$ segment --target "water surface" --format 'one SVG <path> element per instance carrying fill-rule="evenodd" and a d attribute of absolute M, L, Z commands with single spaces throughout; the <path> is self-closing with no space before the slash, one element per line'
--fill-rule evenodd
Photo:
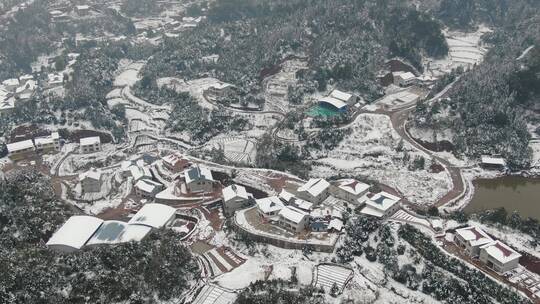
<path fill-rule="evenodd" d="M 532 217 L 540 220 L 540 179 L 510 176 L 493 179 L 478 179 L 473 182 L 475 188 L 475 192 L 472 201 L 466 207 L 464 211 L 468 213 L 478 212 L 487 209 L 491 209 L 503 207 L 510 213 L 516 210 L 523 217 Z"/>

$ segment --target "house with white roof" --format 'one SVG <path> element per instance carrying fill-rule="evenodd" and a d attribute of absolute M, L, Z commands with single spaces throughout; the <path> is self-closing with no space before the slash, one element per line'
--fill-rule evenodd
<path fill-rule="evenodd" d="M 480 247 L 493 241 L 491 237 L 479 227 L 469 226 L 471 227 L 460 228 L 462 229 L 456 229 L 454 237 L 454 240 L 457 245 L 467 251 L 468 254 L 472 256 L 478 256 L 480 253 Z"/>
<path fill-rule="evenodd" d="M 360 182 L 354 179 L 346 179 L 338 182 L 337 184 L 330 187 L 330 193 L 337 198 L 341 199 L 354 204 L 358 203 L 358 199 L 365 195 L 369 191 L 370 185 Z"/>
<path fill-rule="evenodd" d="M 147 203 L 131 218 L 128 224 L 133 225 L 142 225 L 154 228 L 159 229 L 168 225 L 172 223 L 176 216 L 176 209 L 172 207 L 166 205 L 154 203 Z"/>
<path fill-rule="evenodd" d="M 171 154 L 162 158 L 162 162 L 163 166 L 173 173 L 177 173 L 182 171 L 186 169 L 190 165 L 189 161 L 180 156 L 176 154 Z"/>
<path fill-rule="evenodd" d="M 212 192 L 214 187 L 215 181 L 210 170 L 206 167 L 198 165 L 184 172 L 185 181 L 188 191 L 193 193 L 200 192 Z"/>
<path fill-rule="evenodd" d="M 309 212 L 308 213 L 314 208 L 314 204 L 305 200 L 299 199 L 294 199 L 292 203 L 290 205 L 295 207 L 305 212 Z"/>
<path fill-rule="evenodd" d="M 23 75 L 19 77 L 19 81 L 21 86 L 25 84 L 29 81 L 34 80 L 34 76 L 30 74 L 27 74 Z"/>
<path fill-rule="evenodd" d="M 48 79 L 47 82 L 47 87 L 50 88 L 59 87 L 63 85 L 64 81 L 64 75 L 60 73 L 51 73 L 47 75 Z"/>
<path fill-rule="evenodd" d="M 481 157 L 481 166 L 486 169 L 494 169 L 499 170 L 504 169 L 507 165 L 506 161 L 504 158 L 496 156 L 489 156 L 485 155 Z"/>
<path fill-rule="evenodd" d="M 150 179 L 139 179 L 135 185 L 135 191 L 136 195 L 137 195 L 144 198 L 153 198 L 155 197 L 157 193 L 161 192 L 163 189 L 163 185 Z"/>
<path fill-rule="evenodd" d="M 224 213 L 229 216 L 234 214 L 236 210 L 238 210 L 249 205 L 249 196 L 246 190 L 243 186 L 233 184 L 227 187 L 222 190 L 223 198 L 223 203 Z"/>
<path fill-rule="evenodd" d="M 90 6 L 88 5 L 79 5 L 75 6 L 75 12 L 76 12 L 78 16 L 85 16 L 89 14 L 90 10 Z"/>
<path fill-rule="evenodd" d="M 30 99 L 33 95 L 36 89 L 36 81 L 32 80 L 29 80 L 24 84 L 15 89 L 15 94 L 16 98 L 22 101 L 25 101 Z"/>
<path fill-rule="evenodd" d="M 331 92 L 330 97 L 335 98 L 349 105 L 355 104 L 356 100 L 355 96 L 349 93 L 343 92 L 339 90 L 335 89 Z"/>
<path fill-rule="evenodd" d="M 81 184 L 81 192 L 82 194 L 89 193 L 93 193 L 100 192 L 101 190 L 101 179 L 102 175 L 100 171 L 99 171 L 94 168 L 93 168 L 88 171 L 80 174 L 79 175 L 79 180 Z"/>
<path fill-rule="evenodd" d="M 46 244 L 51 249 L 63 252 L 72 252 L 81 249 L 100 227 L 103 222 L 103 220 L 90 216 L 72 216 L 56 231 Z"/>
<path fill-rule="evenodd" d="M 341 232 L 343 228 L 343 224 L 344 225 L 342 220 L 337 218 L 333 218 L 329 223 L 327 228 L 329 232 Z"/>
<path fill-rule="evenodd" d="M 124 222 L 113 220 L 109 220 L 103 222 L 90 239 L 86 242 L 85 246 L 112 245 L 124 243 L 133 241 L 138 242 L 144 239 L 150 232 L 153 228 L 148 226 L 140 225 L 130 225 Z"/>
<path fill-rule="evenodd" d="M 101 141 L 99 136 L 92 136 L 94 137 L 90 137 L 82 138 L 80 140 L 80 152 L 83 153 L 92 153 L 96 152 L 101 151 Z"/>
<path fill-rule="evenodd" d="M 407 86 L 414 84 L 416 80 L 416 76 L 413 73 L 409 72 L 395 72 L 393 73 L 392 73 L 394 81 L 394 84 L 404 87 Z"/>
<path fill-rule="evenodd" d="M 318 178 L 312 178 L 306 183 L 297 189 L 297 193 L 299 198 L 306 200 L 313 203 L 313 204 L 317 205 L 324 201 L 329 196 L 329 192 L 330 184 L 326 180 Z"/>
<path fill-rule="evenodd" d="M 290 206 L 285 206 L 279 211 L 278 216 L 279 214 L 278 221 L 278 225 L 286 229 L 287 230 L 292 231 L 297 233 L 305 230 L 308 224 L 309 217 L 308 213 L 304 212 L 297 208 Z"/>
<path fill-rule="evenodd" d="M 365 207 L 361 211 L 361 213 L 367 215 L 379 218 L 385 218 L 395 213 L 399 208 L 399 201 L 402 199 L 398 197 L 383 191 L 369 198 L 365 202 Z"/>
<path fill-rule="evenodd" d="M 258 213 L 261 218 L 265 220 L 269 220 L 273 221 L 277 220 L 278 215 L 281 209 L 285 206 L 281 200 L 276 196 L 273 196 L 255 200 Z"/>
<path fill-rule="evenodd" d="M 5 115 L 7 115 L 13 112 L 15 108 L 15 98 L 8 93 L 1 89 L 0 90 L 0 114 Z"/>
<path fill-rule="evenodd" d="M 153 177 L 151 172 L 149 168 L 144 166 L 132 165 L 129 168 L 130 174 L 133 178 L 133 182 L 135 183 L 143 179 L 147 179 L 151 180 Z"/>
<path fill-rule="evenodd" d="M 33 141 L 29 139 L 30 140 L 26 140 L 7 144 L 8 156 L 10 159 L 15 160 L 20 160 L 32 155 L 35 153 L 35 147 Z"/>
<path fill-rule="evenodd" d="M 38 137 L 34 139 L 35 146 L 36 150 L 42 153 L 57 152 L 60 150 L 60 137 L 58 132 L 52 132 L 51 135 L 43 137 Z"/>
<path fill-rule="evenodd" d="M 12 79 L 7 79 L 2 82 L 2 84 L 7 91 L 14 92 L 20 85 L 19 79 L 15 78 L 10 78 Z"/>
<path fill-rule="evenodd" d="M 297 199 L 293 194 L 289 192 L 284 189 L 282 189 L 278 196 L 284 203 L 288 204 L 292 204 L 295 199 Z"/>
<path fill-rule="evenodd" d="M 325 97 L 323 97 L 319 99 L 319 103 L 321 106 L 328 107 L 332 109 L 336 110 L 339 112 L 346 112 L 348 107 L 348 104 L 339 99 L 329 96 Z"/>
<path fill-rule="evenodd" d="M 504 273 L 511 270 L 515 268 L 519 265 L 519 260 L 521 255 L 513 249 L 504 243 L 497 240 L 486 244 L 480 247 L 480 254 L 479 259 L 490 268 L 494 270 L 499 273 Z"/>

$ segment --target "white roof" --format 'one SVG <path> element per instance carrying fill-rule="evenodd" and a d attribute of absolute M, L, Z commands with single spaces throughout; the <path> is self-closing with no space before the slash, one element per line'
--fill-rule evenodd
<path fill-rule="evenodd" d="M 9 152 L 14 152 L 30 148 L 34 148 L 34 144 L 33 144 L 32 140 L 23 140 L 25 141 L 21 141 L 13 143 L 7 144 L 7 148 Z"/>
<path fill-rule="evenodd" d="M 352 96 L 352 94 L 347 93 L 340 91 L 336 89 L 331 92 L 330 97 L 331 97 L 335 98 L 344 102 L 346 102 L 350 100 Z"/>
<path fill-rule="evenodd" d="M 285 206 L 287 207 L 282 208 L 279 213 L 279 216 L 284 218 L 297 224 L 304 220 L 308 215 L 306 213 L 302 212 L 298 209 L 294 208 L 290 206 Z"/>
<path fill-rule="evenodd" d="M 37 145 L 52 144 L 57 139 L 59 139 L 59 135 L 58 132 L 52 132 L 50 136 L 40 137 L 34 139 L 35 144 Z"/>
<path fill-rule="evenodd" d="M 305 210 L 311 210 L 313 207 L 313 203 L 300 199 L 296 199 L 294 202 L 295 205 L 299 208 Z"/>
<path fill-rule="evenodd" d="M 238 185 L 230 185 L 222 190 L 224 201 L 226 202 L 236 198 L 248 199 L 248 195 L 246 190 L 245 187 Z"/>
<path fill-rule="evenodd" d="M 467 227 L 459 229 L 456 229 L 456 234 L 460 235 L 463 239 L 471 244 L 471 246 L 480 246 L 488 243 L 492 241 L 491 237 L 480 228 L 478 227 L 470 226 L 472 227 Z"/>
<path fill-rule="evenodd" d="M 160 228 L 164 226 L 176 213 L 176 209 L 172 207 L 166 205 L 153 203 L 149 203 L 144 205 L 130 220 L 128 223 L 133 224 L 143 225 L 155 228 Z"/>
<path fill-rule="evenodd" d="M 72 216 L 54 233 L 47 243 L 47 245 L 62 245 L 71 247 L 77 249 L 83 247 L 101 225 L 104 220 L 89 216 Z"/>
<path fill-rule="evenodd" d="M 315 197 L 316 197 L 326 190 L 330 185 L 326 180 L 318 178 L 317 179 L 313 178 L 312 178 L 305 184 L 297 189 L 298 192 L 307 192 L 311 195 Z"/>
<path fill-rule="evenodd" d="M 81 138 L 80 141 L 80 145 L 93 145 L 97 143 L 98 145 L 101 141 L 99 136 L 93 136 L 95 137 L 91 137 Z"/>
<path fill-rule="evenodd" d="M 504 158 L 500 157 L 482 156 L 481 158 L 481 162 L 484 164 L 495 165 L 506 166 L 506 162 Z"/>
<path fill-rule="evenodd" d="M 161 184 L 158 183 L 148 179 L 140 179 L 134 186 L 144 192 L 148 193 L 152 193 L 153 192 L 157 189 L 161 187 Z"/>
<path fill-rule="evenodd" d="M 4 96 L 0 94 L 0 109 L 5 110 L 9 109 L 13 109 L 15 106 L 15 100 L 14 98 L 10 98 L 6 100 L 5 101 L 5 96 Z"/>
<path fill-rule="evenodd" d="M 129 225 L 124 222 L 112 220 L 108 221 L 105 221 L 88 241 L 85 245 L 106 244 L 115 244 L 132 241 L 140 241 L 150 232 L 152 228 L 147 226 L 141 225 Z"/>
<path fill-rule="evenodd" d="M 505 244 L 497 240 L 482 246 L 481 249 L 486 251 L 488 254 L 490 256 L 498 261 L 503 264 L 520 258 L 522 254 L 520 254 Z"/>
<path fill-rule="evenodd" d="M 3 85 L 8 86 L 18 86 L 19 84 L 19 79 L 15 78 L 10 78 L 12 79 L 7 79 L 2 82 Z"/>
<path fill-rule="evenodd" d="M 62 83 L 64 78 L 63 74 L 57 73 L 52 73 L 48 74 L 48 82 L 51 83 Z"/>
<path fill-rule="evenodd" d="M 338 231 L 341 231 L 343 227 L 343 222 L 339 219 L 332 219 L 329 224 L 328 227 L 328 229 L 332 229 L 332 228 Z"/>
<path fill-rule="evenodd" d="M 383 212 L 383 213 L 388 209 L 400 201 L 400 198 L 386 192 L 383 191 L 376 194 L 372 197 L 366 201 L 366 205 L 379 210 Z"/>
<path fill-rule="evenodd" d="M 34 79 L 33 75 L 29 74 L 27 74 L 20 76 L 19 79 L 22 80 L 30 80 Z"/>
<path fill-rule="evenodd" d="M 268 197 L 256 200 L 256 203 L 259 210 L 266 214 L 272 212 L 278 211 L 282 209 L 284 206 L 283 202 L 276 196 L 271 196 L 273 197 Z"/>
<path fill-rule="evenodd" d="M 136 181 L 142 178 L 150 178 L 153 176 L 152 175 L 149 168 L 145 167 L 141 167 L 136 165 L 132 165 L 130 168 L 130 171 L 133 178 Z"/>
<path fill-rule="evenodd" d="M 100 180 L 101 178 L 101 172 L 95 169 L 90 169 L 89 171 L 82 173 L 79 174 L 79 180 L 81 181 L 87 178 L 89 178 L 95 180 Z"/>
<path fill-rule="evenodd" d="M 293 194 L 289 192 L 284 189 L 283 188 L 279 195 L 279 198 L 289 203 L 294 199 L 296 199 L 296 198 Z"/>
<path fill-rule="evenodd" d="M 317 208 L 313 210 L 312 210 L 310 214 L 312 218 L 323 218 L 331 215 L 330 209 L 326 208 Z"/>
<path fill-rule="evenodd" d="M 76 8 L 79 9 L 89 9 L 90 8 L 89 5 L 77 5 Z"/>
<path fill-rule="evenodd" d="M 416 77 L 413 73 L 409 72 L 404 72 L 406 73 L 402 73 L 398 75 L 404 80 L 410 80 L 415 78 Z"/>
<path fill-rule="evenodd" d="M 367 205 L 360 211 L 363 215 L 364 214 L 372 216 L 379 217 L 379 218 L 384 216 L 384 212 L 379 209 L 369 206 L 371 205 Z"/>
<path fill-rule="evenodd" d="M 346 103 L 339 99 L 332 97 L 324 97 L 319 99 L 319 102 L 322 102 L 327 103 L 337 108 L 337 109 L 341 109 L 347 106 L 347 103 Z"/>
<path fill-rule="evenodd" d="M 185 177 L 186 183 L 190 183 L 194 181 L 203 180 L 215 181 L 214 180 L 211 171 L 206 167 L 198 165 L 194 167 L 185 171 L 184 175 Z"/>
<path fill-rule="evenodd" d="M 162 158 L 162 161 L 167 164 L 171 166 L 175 166 L 176 164 L 177 163 L 183 159 L 183 158 L 175 154 L 171 154 Z"/>
<path fill-rule="evenodd" d="M 363 193 L 369 189 L 370 185 L 360 182 L 354 179 L 346 179 L 339 182 L 339 188 L 354 195 L 359 195 Z"/>
<path fill-rule="evenodd" d="M 36 86 L 36 81 L 32 80 L 28 80 L 24 85 L 17 87 L 15 91 L 16 93 L 20 93 L 26 90 L 34 91 Z"/>

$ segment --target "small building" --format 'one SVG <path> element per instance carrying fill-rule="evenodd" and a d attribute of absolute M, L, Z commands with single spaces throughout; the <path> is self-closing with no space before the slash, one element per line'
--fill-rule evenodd
<path fill-rule="evenodd" d="M 135 185 L 135 191 L 136 195 L 137 195 L 144 198 L 153 198 L 155 197 L 157 193 L 161 192 L 163 189 L 163 185 L 150 179 L 140 179 Z"/>
<path fill-rule="evenodd" d="M 279 212 L 278 225 L 290 231 L 298 233 L 306 229 L 308 224 L 309 217 L 308 214 L 294 207 L 290 206 L 284 206 Z"/>
<path fill-rule="evenodd" d="M 58 152 L 60 149 L 60 137 L 58 132 L 52 132 L 50 136 L 43 137 L 39 137 L 34 139 L 36 151 L 43 153 Z"/>
<path fill-rule="evenodd" d="M 101 151 L 101 141 L 99 136 L 96 136 L 92 137 L 80 138 L 80 152 L 83 153 L 92 153 L 96 152 Z"/>
<path fill-rule="evenodd" d="M 32 81 L 34 80 L 34 76 L 30 74 L 26 74 L 19 77 L 20 86 L 21 86 L 25 85 L 28 81 Z"/>
<path fill-rule="evenodd" d="M 112 245 L 134 241 L 134 242 L 138 242 L 144 239 L 149 234 L 152 229 L 152 227 L 141 225 L 130 225 L 124 222 L 113 220 L 109 220 L 103 222 L 90 239 L 86 242 L 85 246 Z"/>
<path fill-rule="evenodd" d="M 31 139 L 28 140 L 26 140 L 18 142 L 7 144 L 8 156 L 10 159 L 15 160 L 20 160 L 33 155 L 35 154 L 35 147 Z"/>
<path fill-rule="evenodd" d="M 490 268 L 499 273 L 504 273 L 511 270 L 515 268 L 519 265 L 519 260 L 521 255 L 510 247 L 503 243 L 497 240 L 486 244 L 480 247 L 480 260 Z"/>
<path fill-rule="evenodd" d="M 272 196 L 256 200 L 256 204 L 257 210 L 261 218 L 265 220 L 276 221 L 280 211 L 284 206 L 283 202 L 276 196 Z"/>
<path fill-rule="evenodd" d="M 348 107 L 348 104 L 338 99 L 333 97 L 328 96 L 320 99 L 319 100 L 319 104 L 323 107 L 329 108 L 336 111 L 341 112 L 343 113 L 347 111 Z"/>
<path fill-rule="evenodd" d="M 227 216 L 234 215 L 235 211 L 240 209 L 248 205 L 249 205 L 249 196 L 244 186 L 236 185 L 230 185 L 222 190 L 223 198 L 223 204 L 224 212 Z"/>
<path fill-rule="evenodd" d="M 93 168 L 88 171 L 84 173 L 79 174 L 79 180 L 81 184 L 81 194 L 92 193 L 96 193 L 101 191 L 101 176 L 102 176 L 101 172 Z"/>
<path fill-rule="evenodd" d="M 357 100 L 356 100 L 355 96 L 349 93 L 343 92 L 339 90 L 335 89 L 331 92 L 330 97 L 340 100 L 348 105 L 352 105 L 356 103 Z"/>
<path fill-rule="evenodd" d="M 195 193 L 200 192 L 212 192 L 215 182 L 211 172 L 208 168 L 198 165 L 184 172 L 186 186 L 189 192 Z"/>
<path fill-rule="evenodd" d="M 19 79 L 15 78 L 10 78 L 12 79 L 7 79 L 2 82 L 2 84 L 7 91 L 14 92 L 20 85 Z"/>
<path fill-rule="evenodd" d="M 365 201 L 366 206 L 361 210 L 362 214 L 379 218 L 385 218 L 395 213 L 399 208 L 399 201 L 402 199 L 398 197 L 383 191 L 374 195 L 374 196 L 370 198 Z"/>
<path fill-rule="evenodd" d="M 100 227 L 103 222 L 103 220 L 90 216 L 72 216 L 55 232 L 46 244 L 48 248 L 62 252 L 73 252 L 81 249 Z"/>
<path fill-rule="evenodd" d="M 496 156 L 482 156 L 481 159 L 481 167 L 485 169 L 498 170 L 503 170 L 507 165 L 506 161 L 504 158 Z"/>
<path fill-rule="evenodd" d="M 47 85 L 48 88 L 51 88 L 63 86 L 64 80 L 64 75 L 60 73 L 51 73 L 46 76 L 48 76 Z"/>
<path fill-rule="evenodd" d="M 134 225 L 142 225 L 154 228 L 159 229 L 166 226 L 170 224 L 175 220 L 176 216 L 176 209 L 172 207 L 166 205 L 154 203 L 150 203 L 144 205 L 130 220 L 127 224 Z"/>
<path fill-rule="evenodd" d="M 457 245 L 463 249 L 467 251 L 468 254 L 474 257 L 480 255 L 480 247 L 493 241 L 491 237 L 481 229 L 478 227 L 471 227 L 473 226 L 459 229 L 456 229 L 455 234 L 454 240 Z"/>
<path fill-rule="evenodd" d="M 413 85 L 416 81 L 416 77 L 413 73 L 409 72 L 394 72 L 393 75 L 394 80 L 394 84 L 398 85 L 403 87 Z"/>
<path fill-rule="evenodd" d="M 282 189 L 282 190 L 278 196 L 283 202 L 287 204 L 291 204 L 297 199 L 293 194 L 289 192 L 284 189 Z"/>
<path fill-rule="evenodd" d="M 89 14 L 90 10 L 90 6 L 88 5 L 79 5 L 75 6 L 75 12 L 76 12 L 78 16 L 85 16 Z"/>
<path fill-rule="evenodd" d="M 149 168 L 143 166 L 133 165 L 129 167 L 130 174 L 133 178 L 133 182 L 135 183 L 143 179 L 146 179 L 150 180 L 153 178 L 152 174 Z"/>
<path fill-rule="evenodd" d="M 313 208 L 314 204 L 305 200 L 299 199 L 294 199 L 292 203 L 290 205 L 295 207 L 303 211 L 304 212 L 309 212 L 314 209 Z"/>
<path fill-rule="evenodd" d="M 340 181 L 334 186 L 330 187 L 330 192 L 333 196 L 351 203 L 357 203 L 358 199 L 365 195 L 369 191 L 370 185 L 360 182 L 354 179 L 346 179 L 341 181 Z"/>
<path fill-rule="evenodd" d="M 316 178 L 311 179 L 305 184 L 297 189 L 298 196 L 303 199 L 313 203 L 315 205 L 317 205 L 324 201 L 329 195 L 329 191 L 330 185 L 325 179 Z"/>
<path fill-rule="evenodd" d="M 162 162 L 164 167 L 165 167 L 169 170 L 174 173 L 180 172 L 184 170 L 189 167 L 190 163 L 189 161 L 175 154 L 171 154 L 162 158 Z"/>
<path fill-rule="evenodd" d="M 36 89 L 36 82 L 33 80 L 29 80 L 24 84 L 19 87 L 15 90 L 15 95 L 17 99 L 24 101 L 29 100 L 33 95 Z"/>
<path fill-rule="evenodd" d="M 208 93 L 209 93 L 216 96 L 223 97 L 227 96 L 230 94 L 234 93 L 235 88 L 233 85 L 226 83 L 217 83 L 219 84 L 214 84 L 209 87 L 208 89 Z"/>
<path fill-rule="evenodd" d="M 327 228 L 329 232 L 336 232 L 338 233 L 342 231 L 343 227 L 343 222 L 341 219 L 335 218 L 329 222 L 329 223 Z"/>
<path fill-rule="evenodd" d="M 14 111 L 15 107 L 15 98 L 9 93 L 5 91 L 0 89 L 0 114 L 5 115 L 11 114 Z"/>

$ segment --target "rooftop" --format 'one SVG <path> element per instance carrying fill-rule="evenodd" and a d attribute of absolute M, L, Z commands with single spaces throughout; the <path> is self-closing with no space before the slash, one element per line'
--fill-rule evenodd
<path fill-rule="evenodd" d="M 79 180 L 81 181 L 88 178 L 95 180 L 101 180 L 101 175 L 102 173 L 94 168 L 92 168 L 86 172 L 82 173 L 79 174 Z"/>
<path fill-rule="evenodd" d="M 246 190 L 245 187 L 238 185 L 230 185 L 222 190 L 224 201 L 228 201 L 232 199 L 237 198 L 248 199 L 248 195 Z"/>
<path fill-rule="evenodd" d="M 478 227 L 476 227 L 470 226 L 472 227 L 467 227 L 459 229 L 456 229 L 456 234 L 460 235 L 464 240 L 470 242 L 472 246 L 477 246 L 482 245 L 488 243 L 492 241 L 491 236 L 490 238 L 488 234 Z"/>
<path fill-rule="evenodd" d="M 504 158 L 500 157 L 484 156 L 482 156 L 481 159 L 482 164 L 492 165 L 505 166 L 506 166 L 506 162 Z"/>
<path fill-rule="evenodd" d="M 149 203 L 144 205 L 130 220 L 128 223 L 131 224 L 143 225 L 155 228 L 160 228 L 166 225 L 169 220 L 175 215 L 176 209 L 172 207 L 166 205 L 153 203 Z"/>
<path fill-rule="evenodd" d="M 485 250 L 491 257 L 495 259 L 501 263 L 506 263 L 521 257 L 521 254 L 520 254 L 502 242 L 497 240 L 489 243 L 482 246 L 481 249 Z"/>
<path fill-rule="evenodd" d="M 80 141 L 80 145 L 90 145 L 99 144 L 101 141 L 99 136 L 93 136 L 95 137 L 91 137 L 81 138 Z"/>
<path fill-rule="evenodd" d="M 376 194 L 372 197 L 366 201 L 366 205 L 379 210 L 383 212 L 383 213 L 388 209 L 401 200 L 399 197 L 393 195 L 383 191 Z"/>
<path fill-rule="evenodd" d="M 348 102 L 349 100 L 352 96 L 352 94 L 346 93 L 336 89 L 331 92 L 330 97 L 331 97 L 335 98 L 344 102 Z"/>
<path fill-rule="evenodd" d="M 363 183 L 353 179 L 348 179 L 341 181 L 339 184 L 339 188 L 344 190 L 354 195 L 359 195 L 363 193 L 369 189 L 370 185 Z"/>
<path fill-rule="evenodd" d="M 333 97 L 327 96 L 329 97 L 324 97 L 319 99 L 319 102 L 325 103 L 329 104 L 338 109 L 341 109 L 346 107 L 347 105 L 348 104 L 339 99 Z"/>
<path fill-rule="evenodd" d="M 162 186 L 161 184 L 148 179 L 140 179 L 134 186 L 142 191 L 149 193 L 151 193 L 158 189 Z"/>
<path fill-rule="evenodd" d="M 315 197 L 319 195 L 325 191 L 330 185 L 326 180 L 318 178 L 319 179 L 311 179 L 305 184 L 297 189 L 298 192 L 307 192 L 311 195 Z"/>
<path fill-rule="evenodd" d="M 190 183 L 194 181 L 203 180 L 214 181 L 211 171 L 208 168 L 201 166 L 198 165 L 186 171 L 185 174 L 186 183 Z"/>
<path fill-rule="evenodd" d="M 32 140 L 23 140 L 25 141 L 21 141 L 13 143 L 7 144 L 7 148 L 9 152 L 14 152 L 27 149 L 30 148 L 34 148 L 34 144 L 33 144 Z"/>
<path fill-rule="evenodd" d="M 280 210 L 279 215 L 281 217 L 298 224 L 299 223 L 305 219 L 308 215 L 300 210 L 290 206 L 286 206 Z"/>
<path fill-rule="evenodd" d="M 282 209 L 284 206 L 283 202 L 276 196 L 271 196 L 273 197 L 268 197 L 256 200 L 256 204 L 259 210 L 266 214 L 272 212 L 278 211 Z"/>
<path fill-rule="evenodd" d="M 62 245 L 78 249 L 84 246 L 87 242 L 103 223 L 103 220 L 89 216 L 72 216 L 54 233 L 47 243 L 47 245 Z"/>
<path fill-rule="evenodd" d="M 103 223 L 86 244 L 86 245 L 103 244 L 114 244 L 132 241 L 140 241 L 150 232 L 152 228 L 147 226 L 139 225 L 129 225 L 125 222 L 110 220 L 112 221 L 104 221 Z"/>

